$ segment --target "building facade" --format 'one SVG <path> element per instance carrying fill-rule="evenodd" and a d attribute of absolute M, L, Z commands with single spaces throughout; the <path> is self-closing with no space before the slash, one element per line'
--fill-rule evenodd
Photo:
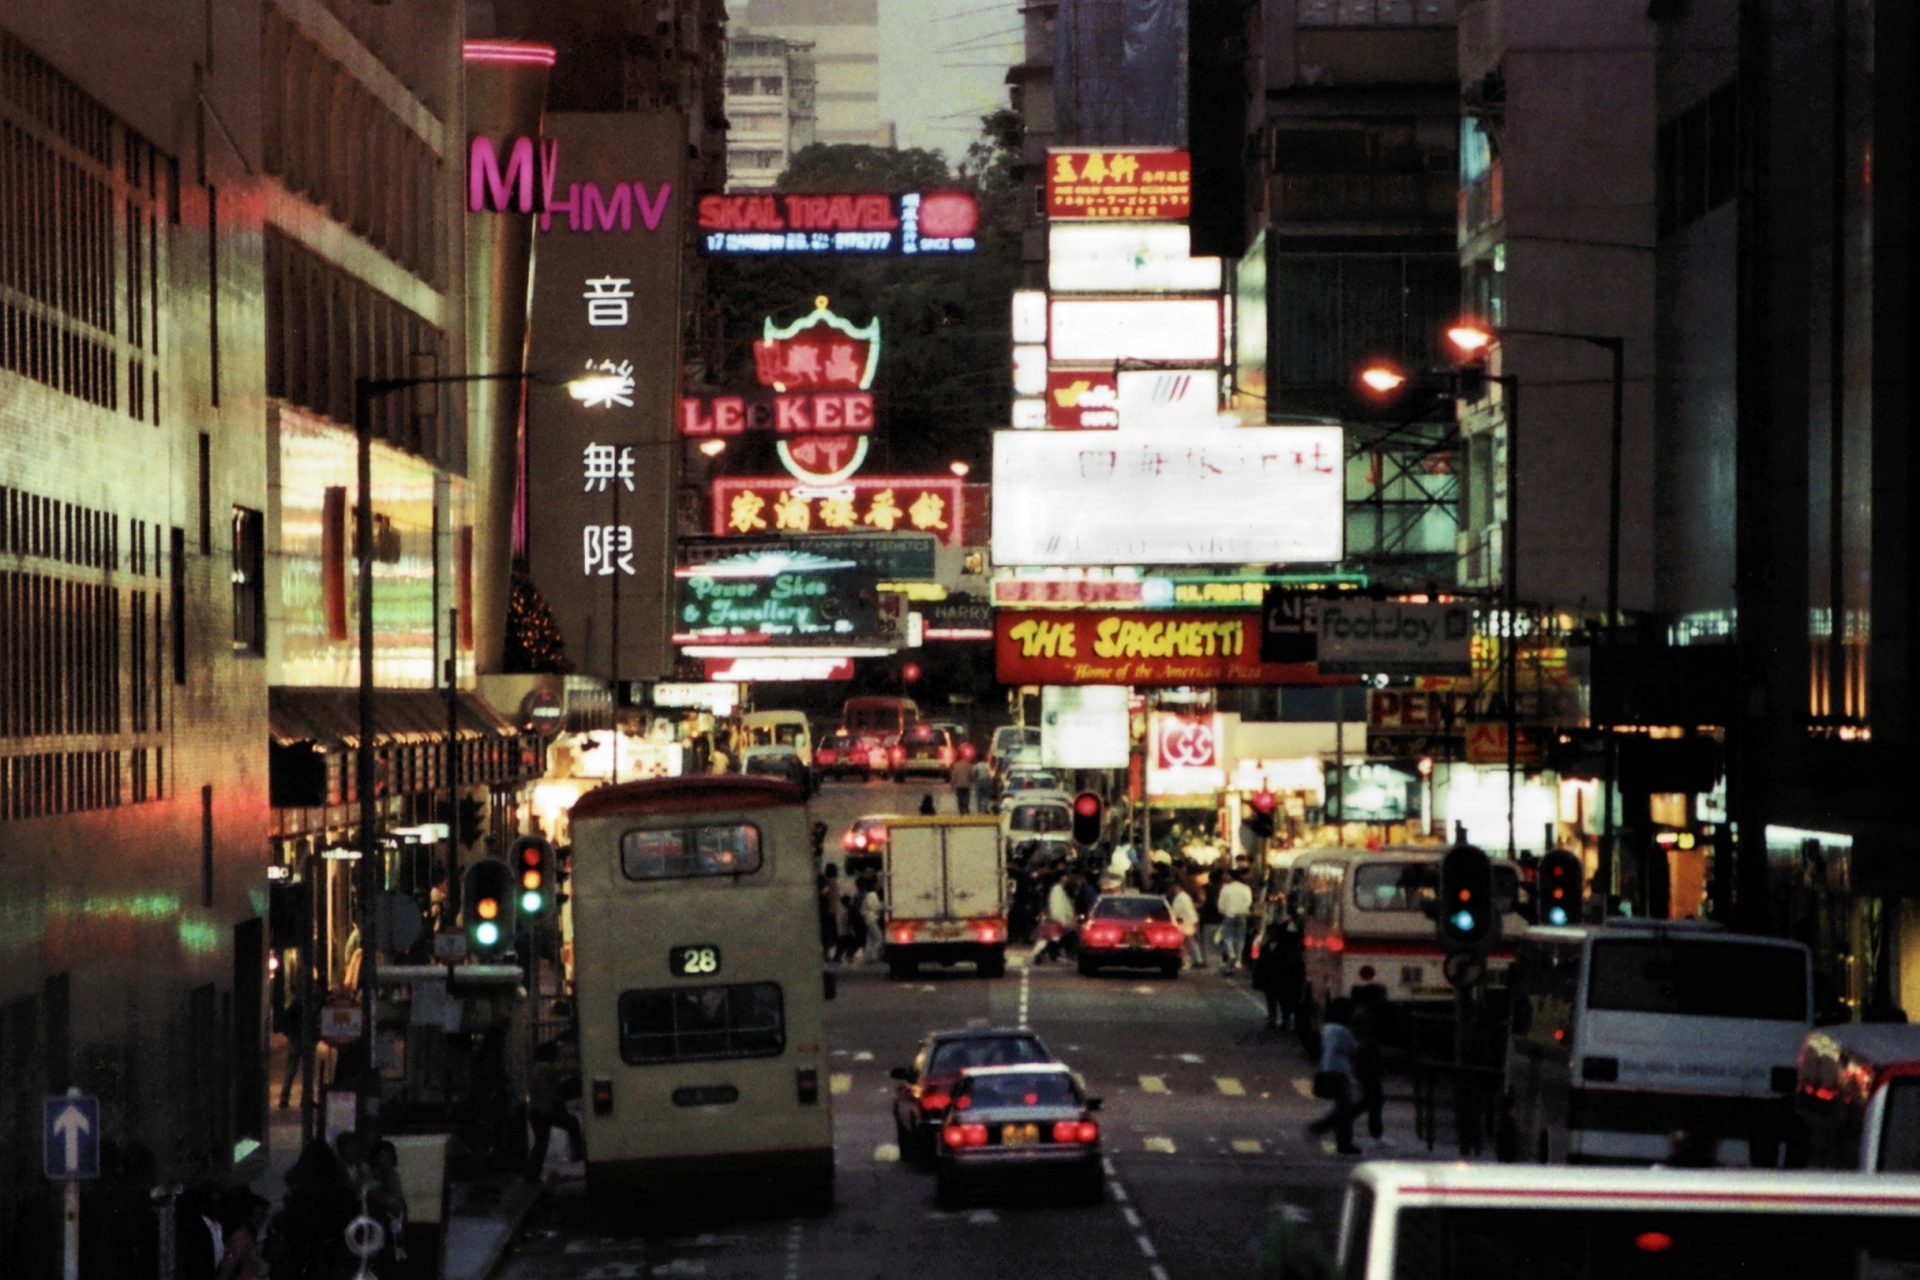
<path fill-rule="evenodd" d="M 815 74 L 809 44 L 776 36 L 738 35 L 728 38 L 725 110 L 728 126 L 727 176 L 729 191 L 772 190 L 795 153 L 816 141 Z"/>
<path fill-rule="evenodd" d="M 879 118 L 879 52 L 880 24 L 878 0 L 751 0 L 742 14 L 736 13 L 730 34 L 775 37 L 811 47 L 811 60 L 816 80 L 814 141 L 829 145 L 893 145 L 892 129 Z"/>

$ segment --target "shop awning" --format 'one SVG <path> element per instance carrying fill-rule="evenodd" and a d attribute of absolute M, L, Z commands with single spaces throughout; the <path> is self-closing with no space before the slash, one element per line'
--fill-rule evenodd
<path fill-rule="evenodd" d="M 359 694 L 355 689 L 274 687 L 270 689 L 270 732 L 273 743 L 284 746 L 306 743 L 327 751 L 350 750 L 359 746 Z M 423 690 L 376 690 L 373 696 L 374 744 L 410 745 L 445 741 L 448 735 L 449 716 L 447 695 L 443 691 Z M 521 730 L 474 692 L 460 692 L 455 697 L 456 736 L 463 740 L 517 737 Z"/>

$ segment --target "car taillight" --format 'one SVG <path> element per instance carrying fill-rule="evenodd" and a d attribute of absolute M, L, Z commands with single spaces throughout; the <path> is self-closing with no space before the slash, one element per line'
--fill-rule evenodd
<path fill-rule="evenodd" d="M 960 755 L 962 759 L 972 762 L 977 759 L 977 749 L 970 743 L 964 743 L 960 748 Z"/>
<path fill-rule="evenodd" d="M 923 1110 L 929 1112 L 944 1112 L 951 1102 L 951 1098 L 948 1094 L 941 1092 L 931 1092 L 921 1096 L 920 1105 Z"/>
<path fill-rule="evenodd" d="M 987 1139 L 987 1128 L 980 1124 L 966 1124 L 964 1125 L 947 1125 L 942 1132 L 942 1140 L 949 1148 L 977 1147 L 986 1145 Z"/>
<path fill-rule="evenodd" d="M 944 764 L 952 764 L 955 758 L 955 753 L 951 747 L 941 747 L 938 751 L 938 757 L 940 762 Z"/>
<path fill-rule="evenodd" d="M 830 748 L 821 748 L 815 752 L 815 763 L 823 765 L 830 765 L 834 763 L 837 755 L 836 751 Z"/>
<path fill-rule="evenodd" d="M 890 750 L 888 754 L 893 762 L 897 764 L 905 761 L 906 757 L 906 750 L 903 746 L 896 744 Z"/>
<path fill-rule="evenodd" d="M 1098 1126 L 1091 1121 L 1058 1121 L 1053 1127 L 1053 1141 L 1058 1143 L 1090 1144 L 1098 1139 Z"/>
<path fill-rule="evenodd" d="M 972 927 L 976 940 L 982 943 L 997 943 L 1005 940 L 1006 935 L 1004 923 L 997 919 L 974 920 Z"/>
<path fill-rule="evenodd" d="M 1098 947 L 1116 945 L 1120 940 L 1122 932 L 1118 926 L 1100 925 L 1088 927 L 1083 934 L 1084 940 L 1088 945 Z"/>
<path fill-rule="evenodd" d="M 895 924 L 889 927 L 887 934 L 889 942 L 900 945 L 908 945 L 914 941 L 917 927 L 913 922 Z"/>
<path fill-rule="evenodd" d="M 845 850 L 850 852 L 857 851 L 865 845 L 865 837 L 856 832 L 849 831 L 844 833 L 842 843 Z"/>
<path fill-rule="evenodd" d="M 1181 948 L 1184 944 L 1185 936 L 1177 925 L 1160 923 L 1149 926 L 1147 933 L 1150 944 L 1158 948 Z"/>
<path fill-rule="evenodd" d="M 1328 952 L 1337 954 L 1343 952 L 1347 948 L 1342 935 L 1332 935 L 1325 940 L 1324 947 Z"/>
<path fill-rule="evenodd" d="M 877 827 L 869 830 L 866 837 L 870 848 L 878 849 L 885 844 L 888 837 L 888 830 L 883 827 Z"/>

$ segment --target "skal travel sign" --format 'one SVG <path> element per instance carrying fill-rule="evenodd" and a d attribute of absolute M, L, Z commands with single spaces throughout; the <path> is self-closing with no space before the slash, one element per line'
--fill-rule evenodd
<path fill-rule="evenodd" d="M 1081 611 L 997 611 L 995 615 L 996 676 L 1000 683 L 1050 685 L 1101 684 L 1147 686 L 1347 683 L 1341 680 L 1323 680 L 1312 664 L 1263 664 L 1258 653 L 1258 615 L 1092 609 Z"/>
<path fill-rule="evenodd" d="M 853 563 L 809 554 L 747 554 L 676 571 L 676 643 L 735 643 L 740 644 L 850 642 L 879 632 L 878 601 L 872 575 Z"/>
<path fill-rule="evenodd" d="M 729 255 L 820 254 L 903 255 L 972 253 L 979 212 L 973 196 L 963 192 L 899 193 L 803 193 L 707 194 L 699 198 L 697 212 L 700 244 L 706 253 Z"/>

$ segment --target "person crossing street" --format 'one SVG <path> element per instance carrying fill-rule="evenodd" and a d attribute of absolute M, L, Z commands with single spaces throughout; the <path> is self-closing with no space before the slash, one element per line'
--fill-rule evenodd
<path fill-rule="evenodd" d="M 1253 895 L 1244 870 L 1234 870 L 1220 889 L 1217 904 L 1221 919 L 1219 933 L 1219 949 L 1223 973 L 1230 975 L 1237 971 L 1245 952 L 1247 923 L 1253 904 Z"/>

